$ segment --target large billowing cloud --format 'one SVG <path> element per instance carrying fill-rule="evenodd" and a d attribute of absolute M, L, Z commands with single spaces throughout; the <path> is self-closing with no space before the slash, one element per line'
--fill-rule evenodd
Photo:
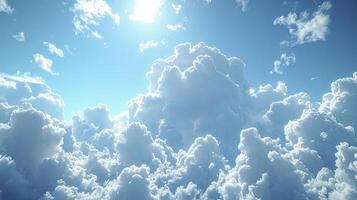
<path fill-rule="evenodd" d="M 25 75 L 0 75 L 0 199 L 183 199 L 352 199 L 357 197 L 356 177 L 357 173 L 356 105 L 357 74 L 336 80 L 331 85 L 331 91 L 325 94 L 318 104 L 311 103 L 308 93 L 289 94 L 284 82 L 263 85 L 253 89 L 244 75 L 245 64 L 238 58 L 225 55 L 218 49 L 201 43 L 194 45 L 186 43 L 176 46 L 173 56 L 156 60 L 147 74 L 149 84 L 147 93 L 139 94 L 131 100 L 127 111 L 119 117 L 111 115 L 109 108 L 102 104 L 86 109 L 68 121 L 63 120 L 64 101 L 40 79 Z"/>

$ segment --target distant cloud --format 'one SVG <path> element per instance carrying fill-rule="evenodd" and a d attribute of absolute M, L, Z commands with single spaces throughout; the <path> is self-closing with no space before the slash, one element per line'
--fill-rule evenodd
<path fill-rule="evenodd" d="M 279 74 L 283 74 L 286 67 L 290 66 L 291 65 L 295 64 L 296 60 L 296 58 L 294 54 L 291 54 L 283 53 L 278 60 L 275 60 L 273 64 L 273 71 L 271 73 L 275 72 L 275 73 Z"/>
<path fill-rule="evenodd" d="M 175 32 L 181 30 L 186 30 L 186 27 L 182 24 L 167 24 L 166 27 L 168 29 Z"/>
<path fill-rule="evenodd" d="M 237 5 L 241 7 L 241 9 L 243 12 L 247 10 L 248 6 L 250 0 L 236 0 Z"/>
<path fill-rule="evenodd" d="M 182 8 L 182 5 L 180 4 L 176 4 L 172 3 L 171 5 L 174 11 L 176 12 L 174 13 L 178 15 L 180 12 Z"/>
<path fill-rule="evenodd" d="M 74 14 L 73 20 L 72 21 L 76 31 L 76 33 L 84 33 L 89 32 L 88 36 L 92 36 L 100 40 L 102 37 L 99 32 L 98 32 L 93 28 L 100 24 L 100 20 L 105 17 L 109 16 L 113 20 L 116 25 L 120 25 L 120 16 L 113 12 L 111 7 L 107 4 L 105 0 L 77 0 L 71 9 Z"/>
<path fill-rule="evenodd" d="M 20 32 L 20 33 L 13 35 L 12 37 L 19 42 L 24 42 L 25 40 L 25 33 L 24 32 Z"/>
<path fill-rule="evenodd" d="M 0 12 L 4 12 L 9 14 L 13 12 L 13 8 L 7 3 L 7 0 L 0 0 Z"/>
<path fill-rule="evenodd" d="M 47 72 L 48 72 L 53 75 L 57 73 L 53 72 L 52 68 L 53 62 L 51 59 L 47 58 L 41 54 L 37 54 L 39 53 L 33 55 L 33 59 L 32 62 L 36 64 L 37 64 L 38 67 Z"/>
<path fill-rule="evenodd" d="M 54 44 L 47 42 L 43 42 L 43 44 L 47 47 L 49 52 L 52 54 L 56 55 L 62 58 L 64 57 L 64 53 L 62 49 L 57 48 Z"/>
<path fill-rule="evenodd" d="M 159 43 L 158 41 L 150 40 L 151 41 L 144 42 L 139 44 L 139 48 L 140 52 L 144 52 L 144 50 L 151 48 L 155 48 L 157 47 Z"/>
<path fill-rule="evenodd" d="M 299 16 L 297 13 L 290 13 L 286 16 L 280 16 L 273 21 L 274 25 L 284 25 L 287 27 L 292 38 L 292 41 L 285 41 L 281 43 L 284 45 L 292 46 L 296 45 L 323 40 L 325 40 L 329 30 L 328 26 L 330 22 L 330 15 L 325 13 L 332 8 L 332 4 L 328 1 L 324 1 L 318 8 L 316 12 L 310 13 L 307 11 L 302 12 Z"/>

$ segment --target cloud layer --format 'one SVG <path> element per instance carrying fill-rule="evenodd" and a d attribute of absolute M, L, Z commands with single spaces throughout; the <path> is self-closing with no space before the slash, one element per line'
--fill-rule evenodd
<path fill-rule="evenodd" d="M 100 104 L 85 110 L 68 121 L 63 120 L 64 101 L 40 79 L 20 74 L 12 76 L 0 73 L 0 199 L 188 199 L 357 199 L 357 159 L 356 116 L 357 72 L 350 77 L 338 79 L 331 84 L 331 91 L 325 94 L 319 104 L 311 103 L 308 93 L 288 94 L 288 87 L 282 82 L 264 85 L 253 89 L 244 75 L 245 65 L 239 58 L 226 56 L 218 49 L 202 43 L 194 45 L 184 43 L 176 46 L 173 55 L 156 60 L 147 74 L 148 88 L 146 94 L 139 94 L 130 101 L 127 111 L 119 116 L 112 116 L 108 107 Z"/>

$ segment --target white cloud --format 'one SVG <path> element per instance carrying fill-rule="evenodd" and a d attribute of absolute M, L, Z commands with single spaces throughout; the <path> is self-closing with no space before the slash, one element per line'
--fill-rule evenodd
<path fill-rule="evenodd" d="M 293 45 L 304 44 L 304 43 L 320 41 L 321 40 L 325 40 L 329 30 L 328 26 L 330 22 L 330 15 L 325 12 L 331 9 L 332 5 L 329 1 L 324 1 L 318 8 L 316 12 L 310 13 L 306 11 L 303 12 L 299 15 L 295 13 L 290 13 L 286 16 L 280 16 L 274 20 L 274 25 L 283 25 L 287 26 L 290 36 L 291 34 L 292 40 L 290 41 L 285 41 L 281 44 Z"/>
<path fill-rule="evenodd" d="M 273 71 L 272 69 L 271 73 L 283 74 L 285 70 L 288 66 L 294 65 L 296 61 L 296 58 L 294 54 L 292 54 L 282 53 L 279 59 L 274 61 L 273 66 Z"/>
<path fill-rule="evenodd" d="M 37 64 L 38 67 L 45 71 L 50 73 L 51 74 L 55 74 L 57 73 L 53 72 L 52 68 L 53 62 L 51 59 L 47 58 L 41 54 L 37 54 L 39 53 L 33 55 L 33 59 L 32 62 L 36 64 Z"/>
<path fill-rule="evenodd" d="M 237 5 L 241 7 L 242 11 L 245 12 L 247 10 L 248 6 L 250 0 L 236 0 Z"/>
<path fill-rule="evenodd" d="M 107 4 L 105 0 L 76 0 L 75 3 L 71 9 L 74 14 L 73 20 L 72 21 L 77 33 L 84 33 L 88 32 L 87 36 L 92 36 L 98 39 L 102 38 L 101 34 L 95 30 L 95 27 L 99 25 L 101 19 L 108 16 L 113 20 L 116 25 L 120 25 L 120 16 L 113 12 L 112 8 Z"/>
<path fill-rule="evenodd" d="M 311 103 L 307 93 L 299 93 L 288 96 L 288 87 L 282 82 L 263 85 L 255 89 L 250 86 L 244 75 L 245 64 L 238 58 L 225 56 L 219 49 L 200 43 L 196 45 L 185 43 L 177 45 L 172 55 L 155 61 L 147 75 L 149 86 L 146 94 L 140 94 L 130 101 L 128 109 L 118 123 L 118 117 L 112 116 L 108 107 L 102 104 L 86 109 L 71 119 L 63 120 L 64 101 L 42 80 L 28 75 L 7 75 L 0 73 L 0 181 L 1 199 L 139 199 L 225 199 L 356 199 L 357 151 L 355 94 L 357 86 L 356 73 L 349 77 L 338 79 L 331 84 L 331 91 L 325 94 L 322 102 Z"/>
<path fill-rule="evenodd" d="M 0 12 L 3 12 L 8 13 L 8 14 L 13 12 L 13 8 L 7 3 L 7 0 L 0 0 Z"/>
<path fill-rule="evenodd" d="M 53 44 L 49 42 L 43 42 L 43 44 L 47 47 L 49 52 L 52 54 L 56 55 L 62 58 L 64 57 L 64 53 L 62 49 L 58 48 Z"/>
<path fill-rule="evenodd" d="M 168 29 L 175 32 L 176 31 L 182 30 L 186 30 L 186 27 L 182 24 L 167 24 L 166 27 Z"/>
<path fill-rule="evenodd" d="M 25 41 L 25 33 L 23 32 L 21 32 L 12 36 L 16 41 L 23 42 Z"/>
<path fill-rule="evenodd" d="M 159 42 L 158 41 L 150 40 L 151 41 L 144 42 L 139 44 L 139 50 L 141 53 L 145 51 L 146 49 L 155 48 L 159 45 Z"/>
<path fill-rule="evenodd" d="M 180 12 L 182 8 L 182 5 L 180 4 L 176 4 L 172 3 L 171 5 L 172 9 L 176 12 L 174 13 L 178 15 Z"/>

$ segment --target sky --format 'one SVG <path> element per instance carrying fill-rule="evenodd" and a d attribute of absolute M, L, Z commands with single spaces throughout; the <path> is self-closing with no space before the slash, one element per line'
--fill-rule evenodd
<path fill-rule="evenodd" d="M 357 21 L 357 2 L 353 0 L 281 0 L 268 1 L 246 0 L 27 0 L 0 0 L 0 199 L 83 200 L 255 200 L 357 200 Z"/>
<path fill-rule="evenodd" d="M 329 17 L 329 22 L 323 26 L 327 29 L 321 38 L 313 41 L 286 47 L 279 45 L 283 41 L 295 40 L 286 25 L 274 25 L 274 20 L 289 13 L 301 13 L 305 11 L 311 14 L 317 10 L 322 1 L 250 1 L 244 8 L 232 0 L 207 2 L 198 0 L 192 1 L 168 1 L 163 3 L 159 1 L 154 9 L 153 21 L 134 20 L 130 17 L 136 9 L 136 1 L 110 1 L 104 2 L 112 14 L 120 18 L 118 23 L 105 10 L 103 14 L 86 13 L 92 15 L 96 25 L 88 25 L 90 30 L 77 30 L 74 24 L 75 18 L 87 15 L 74 8 L 76 1 L 23 1 L 9 0 L 8 4 L 12 9 L 11 13 L 0 12 L 0 22 L 3 27 L 0 32 L 0 57 L 1 71 L 9 74 L 26 73 L 41 77 L 70 104 L 66 105 L 65 112 L 67 117 L 82 110 L 84 107 L 93 106 L 99 102 L 109 105 L 115 113 L 125 110 L 128 101 L 137 94 L 145 92 L 147 83 L 145 76 L 154 60 L 171 54 L 175 45 L 184 42 L 196 43 L 201 42 L 217 47 L 227 55 L 240 57 L 246 65 L 246 71 L 250 84 L 255 87 L 268 82 L 284 81 L 289 87 L 289 92 L 305 91 L 310 93 L 313 99 L 317 101 L 321 95 L 328 90 L 328 83 L 339 77 L 347 76 L 356 69 L 356 42 L 354 38 L 357 33 L 355 21 L 356 15 L 354 9 L 356 4 L 353 0 L 332 2 L 332 8 L 322 13 Z M 269 74 L 274 65 L 274 61 L 279 59 L 283 53 L 295 57 L 294 62 L 289 65 L 283 74 Z M 37 62 L 31 62 L 36 53 L 52 60 L 52 74 L 38 67 Z M 50 42 L 63 51 L 62 57 L 51 54 L 43 42 Z M 141 51 L 139 46 L 151 41 L 154 45 Z M 23 33 L 24 41 L 19 43 L 13 36 Z M 180 5 L 180 12 L 176 14 L 171 4 Z M 181 27 L 174 31 L 167 28 L 168 25 Z M 93 36 L 91 32 L 100 33 L 100 39 Z"/>

